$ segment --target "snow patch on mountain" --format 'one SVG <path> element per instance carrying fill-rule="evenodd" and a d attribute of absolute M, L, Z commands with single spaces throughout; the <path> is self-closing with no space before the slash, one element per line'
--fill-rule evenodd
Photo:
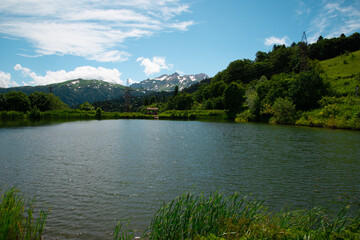
<path fill-rule="evenodd" d="M 165 74 L 160 76 L 156 78 L 143 80 L 142 82 L 132 84 L 131 87 L 134 88 L 141 89 L 149 91 L 173 91 L 176 85 L 177 86 L 178 86 L 180 91 L 181 90 L 190 86 L 195 83 L 199 82 L 205 79 L 209 78 L 209 76 L 203 73 L 192 75 L 184 75 L 182 76 L 175 72 L 176 73 L 170 74 L 172 75 Z"/>

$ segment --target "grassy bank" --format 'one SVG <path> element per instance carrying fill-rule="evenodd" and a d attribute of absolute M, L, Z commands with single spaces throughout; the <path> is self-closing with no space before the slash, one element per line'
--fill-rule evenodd
<path fill-rule="evenodd" d="M 95 110 L 91 111 L 77 110 L 54 110 L 56 111 L 34 112 L 30 111 L 25 113 L 13 111 L 4 111 L 0 112 L 0 121 L 14 121 L 37 120 L 43 120 L 47 121 L 56 120 L 81 120 L 104 119 L 154 119 L 153 115 L 149 115 L 137 112 L 107 112 L 101 111 L 100 115 Z M 190 111 L 182 110 L 170 110 L 159 114 L 159 119 L 167 119 L 200 120 L 226 120 L 227 118 L 226 111 L 222 110 L 188 110 Z"/>
<path fill-rule="evenodd" d="M 248 200 L 247 196 L 237 194 L 227 197 L 218 193 L 214 193 L 207 197 L 203 195 L 195 195 L 187 193 L 164 205 L 156 212 L 149 227 L 148 231 L 143 238 L 156 239 L 197 239 L 201 240 L 246 239 L 360 239 L 360 221 L 359 202 L 345 204 L 337 213 L 329 214 L 322 208 L 315 208 L 308 210 L 284 210 L 277 212 L 272 212 L 268 211 L 264 204 L 264 200 Z M 122 229 L 123 225 L 118 223 L 114 233 L 114 239 L 132 239 L 134 233 L 130 231 Z M 350 214 L 350 209 L 356 213 Z"/>
<path fill-rule="evenodd" d="M 35 210 L 35 200 L 26 200 L 22 194 L 15 188 L 11 188 L 1 193 L 0 206 L 0 239 L 10 239 L 8 240 L 16 239 L 20 239 L 33 240 L 42 239 L 42 236 L 45 223 L 49 210 Z"/>
<path fill-rule="evenodd" d="M 225 110 L 167 110 L 167 111 L 160 113 L 159 116 L 160 119 L 177 119 L 182 120 L 180 119 L 189 120 L 227 120 L 227 115 Z"/>
<path fill-rule="evenodd" d="M 168 203 L 164 203 L 154 215 L 148 229 L 140 238 L 145 239 L 158 239 L 171 240 L 184 239 L 213 240 L 238 239 L 245 240 L 258 239 L 360 239 L 360 202 L 356 200 L 344 202 L 337 212 L 330 212 L 323 208 L 315 208 L 308 210 L 283 210 L 276 212 L 272 212 L 267 209 L 264 200 L 250 199 L 245 195 L 236 193 L 228 197 L 216 192 L 208 196 L 186 193 Z M 12 188 L 2 192 L 0 202 L 0 239 L 42 239 L 43 231 L 49 210 L 35 210 L 35 200 L 27 200 L 17 189 Z M 121 223 L 118 223 L 114 231 L 114 239 L 134 239 L 136 234 Z"/>
<path fill-rule="evenodd" d="M 13 111 L 4 111 L 0 112 L 0 121 L 17 121 L 36 120 L 34 121 L 43 120 L 47 121 L 56 120 L 80 120 L 103 119 L 153 119 L 153 116 L 135 112 L 127 112 L 123 113 L 113 112 L 107 112 L 101 111 L 100 116 L 97 111 L 69 110 L 56 110 L 52 111 L 48 111 L 42 112 L 38 111 L 34 113 L 32 111 L 25 113 Z"/>
<path fill-rule="evenodd" d="M 320 103 L 322 107 L 319 109 L 314 110 L 309 112 L 305 112 L 301 114 L 299 119 L 294 123 L 297 125 L 315 127 L 323 127 L 332 128 L 347 129 L 360 130 L 360 98 L 350 97 L 326 97 L 321 100 Z"/>

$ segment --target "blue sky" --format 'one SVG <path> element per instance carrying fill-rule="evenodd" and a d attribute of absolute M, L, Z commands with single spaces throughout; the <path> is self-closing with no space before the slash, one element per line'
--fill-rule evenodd
<path fill-rule="evenodd" d="M 125 84 L 127 79 L 138 82 L 142 80 L 176 72 L 183 74 L 205 73 L 211 76 L 226 68 L 231 61 L 246 58 L 253 60 L 257 51 L 270 51 L 274 44 L 289 44 L 301 41 L 302 33 L 306 31 L 308 42 L 315 42 L 320 35 L 326 38 L 338 36 L 342 33 L 349 35 L 360 30 L 360 0 L 279 0 L 275 1 L 261 0 L 248 1 L 238 0 L 121 0 L 117 1 L 109 0 L 2 0 L 0 6 L 0 87 L 31 85 L 43 85 L 78 78 L 103 80 L 115 83 Z"/>

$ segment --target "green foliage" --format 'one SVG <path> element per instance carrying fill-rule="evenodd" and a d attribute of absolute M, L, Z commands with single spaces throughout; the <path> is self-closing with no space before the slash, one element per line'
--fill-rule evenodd
<path fill-rule="evenodd" d="M 225 197 L 221 194 L 217 193 L 211 194 L 208 198 L 203 195 L 195 196 L 193 194 L 187 193 L 165 205 L 160 208 L 152 219 L 149 229 L 149 235 L 150 239 L 193 239 L 195 236 L 211 234 L 218 235 L 223 232 L 226 219 L 239 219 L 243 217 L 253 220 L 255 219 L 256 215 L 262 207 L 263 201 L 247 201 L 245 196 L 241 196 L 239 193 L 229 197 Z"/>
<path fill-rule="evenodd" d="M 207 119 L 218 120 L 226 120 L 227 116 L 225 110 L 168 110 L 159 114 L 159 118 L 162 119 L 172 119 L 197 120 Z"/>
<path fill-rule="evenodd" d="M 296 122 L 296 125 L 308 126 L 323 127 L 333 128 L 354 129 L 360 129 L 360 100 L 350 96 L 348 97 L 343 97 L 339 98 L 335 97 L 325 97 L 320 100 L 319 103 L 322 107 L 318 109 L 308 112 L 304 112 Z"/>
<path fill-rule="evenodd" d="M 134 232 L 130 230 L 124 229 L 124 225 L 122 222 L 118 222 L 114 230 L 114 240 L 130 240 L 134 239 Z M 129 221 L 126 226 L 125 227 L 128 227 L 129 223 Z"/>
<path fill-rule="evenodd" d="M 26 116 L 23 112 L 11 111 L 3 111 L 1 112 L 0 113 L 0 119 L 3 121 L 19 121 L 24 120 Z"/>
<path fill-rule="evenodd" d="M 36 107 L 38 109 L 42 112 L 45 111 L 55 110 L 59 110 L 68 108 L 68 106 L 60 100 L 60 98 L 50 93 L 34 92 L 29 95 L 29 98 L 31 105 L 32 108 Z"/>
<path fill-rule="evenodd" d="M 98 107 L 95 114 L 95 117 L 97 120 L 101 120 L 102 118 L 102 109 L 99 107 Z"/>
<path fill-rule="evenodd" d="M 291 100 L 287 98 L 277 98 L 274 103 L 271 110 L 273 116 L 270 120 L 270 123 L 281 124 L 294 124 L 295 120 L 295 115 L 296 113 L 295 106 Z"/>
<path fill-rule="evenodd" d="M 294 80 L 291 85 L 290 90 L 290 96 L 296 106 L 298 110 L 309 110 L 318 107 L 318 101 L 324 96 L 328 93 L 328 85 L 325 83 L 320 75 L 314 72 L 304 72 L 296 75 Z"/>
<path fill-rule="evenodd" d="M 338 96 L 345 96 L 350 95 L 355 96 L 356 86 L 360 85 L 360 51 L 356 51 L 351 53 L 347 55 L 343 55 L 330 59 L 320 62 L 321 69 L 323 73 L 321 74 L 323 78 L 328 79 L 330 85 L 334 92 Z M 342 61 L 346 61 L 347 63 L 345 66 Z"/>
<path fill-rule="evenodd" d="M 81 110 L 87 111 L 91 111 L 95 110 L 94 106 L 87 102 L 86 102 L 82 104 L 80 104 L 78 109 Z"/>
<path fill-rule="evenodd" d="M 45 222 L 49 211 L 40 210 L 35 212 L 35 199 L 26 201 L 28 202 L 25 205 L 25 200 L 22 194 L 20 194 L 18 190 L 14 188 L 12 188 L 1 193 L 0 214 L 0 239 L 30 239 L 28 240 L 42 239 L 42 235 L 44 227 Z M 38 216 L 36 219 L 35 215 Z"/>
<path fill-rule="evenodd" d="M 179 92 L 179 88 L 176 84 L 173 95 L 175 98 L 178 94 Z"/>
<path fill-rule="evenodd" d="M 12 91 L 5 94 L 4 95 L 6 102 L 6 110 L 10 111 L 10 110 L 14 111 L 25 112 L 29 110 L 30 110 L 30 101 L 28 97 L 25 93 L 16 91 Z"/>
<path fill-rule="evenodd" d="M 224 109 L 224 107 L 223 96 L 220 96 L 216 98 L 211 98 L 206 100 L 203 105 L 203 109 L 207 110 Z"/>
<path fill-rule="evenodd" d="M 186 193 L 166 204 L 163 204 L 153 217 L 147 232 L 143 237 L 154 240 L 161 239 L 171 239 L 175 240 L 182 239 L 212 240 L 233 239 L 317 239 L 359 239 L 360 235 L 360 220 L 359 203 L 353 202 L 345 203 L 336 214 L 327 214 L 324 208 L 317 207 L 307 210 L 281 210 L 277 212 L 269 212 L 264 204 L 264 200 L 253 199 L 249 201 L 247 196 L 236 193 L 228 197 L 216 192 L 208 196 Z M 133 236 L 133 232 L 124 230 L 122 233 L 123 239 L 129 236 Z M 122 226 L 116 228 L 116 236 L 118 236 Z"/>
<path fill-rule="evenodd" d="M 34 92 L 29 95 L 29 99 L 31 104 L 31 107 L 34 108 L 38 109 L 41 111 L 45 111 L 52 110 L 50 106 L 51 106 L 50 100 L 47 96 L 47 94 L 40 92 Z"/>
<path fill-rule="evenodd" d="M 182 94 L 178 94 L 174 97 L 169 99 L 169 100 L 167 104 L 167 109 L 169 110 L 173 109 L 174 110 L 189 110 L 191 109 L 194 102 L 194 100 L 190 94 L 184 93 L 180 93 Z"/>
<path fill-rule="evenodd" d="M 327 39 L 319 38 L 317 42 L 309 46 L 308 50 L 309 58 L 313 59 L 324 60 L 336 57 L 347 52 L 351 52 L 359 50 L 360 46 L 360 33 L 355 33 L 348 37 L 343 36 L 338 38 Z"/>
<path fill-rule="evenodd" d="M 41 118 L 41 113 L 39 109 L 35 106 L 34 106 L 30 112 L 28 114 L 28 119 L 33 120 L 40 120 Z"/>
<path fill-rule="evenodd" d="M 0 111 L 2 111 L 6 110 L 6 102 L 4 94 L 0 93 Z"/>
<path fill-rule="evenodd" d="M 234 118 L 236 113 L 240 111 L 242 108 L 242 104 L 244 103 L 245 99 L 244 94 L 245 96 L 245 91 L 244 87 L 239 84 L 235 82 L 233 82 L 227 86 L 224 91 L 223 95 L 223 99 L 224 105 L 226 110 L 228 110 L 230 115 L 231 115 L 230 118 Z"/>

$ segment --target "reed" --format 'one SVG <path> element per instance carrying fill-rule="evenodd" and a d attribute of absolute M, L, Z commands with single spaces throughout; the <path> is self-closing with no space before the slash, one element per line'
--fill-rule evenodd
<path fill-rule="evenodd" d="M 22 194 L 15 188 L 11 188 L 1 193 L 0 214 L 0 239 L 20 239 L 33 240 L 42 239 L 42 236 L 45 222 L 47 218 L 49 210 L 47 211 L 42 210 L 38 211 L 35 211 L 35 199 L 27 200 L 27 204 Z"/>
<path fill-rule="evenodd" d="M 267 209 L 264 204 L 264 200 L 248 200 L 247 196 L 236 193 L 228 197 L 217 192 L 205 197 L 203 194 L 197 195 L 186 193 L 166 204 L 163 204 L 155 214 L 148 229 L 142 238 L 149 239 L 191 239 L 212 240 L 235 239 L 360 239 L 360 211 L 349 211 L 350 208 L 360 208 L 359 202 L 350 203 L 341 208 L 338 213 L 333 215 L 329 214 L 322 208 L 315 208 L 308 210 L 282 210 L 278 212 L 272 212 Z M 123 237 L 114 239 L 129 239 L 133 237 L 126 230 L 122 231 L 120 223 L 115 229 L 116 236 L 121 236 Z"/>

